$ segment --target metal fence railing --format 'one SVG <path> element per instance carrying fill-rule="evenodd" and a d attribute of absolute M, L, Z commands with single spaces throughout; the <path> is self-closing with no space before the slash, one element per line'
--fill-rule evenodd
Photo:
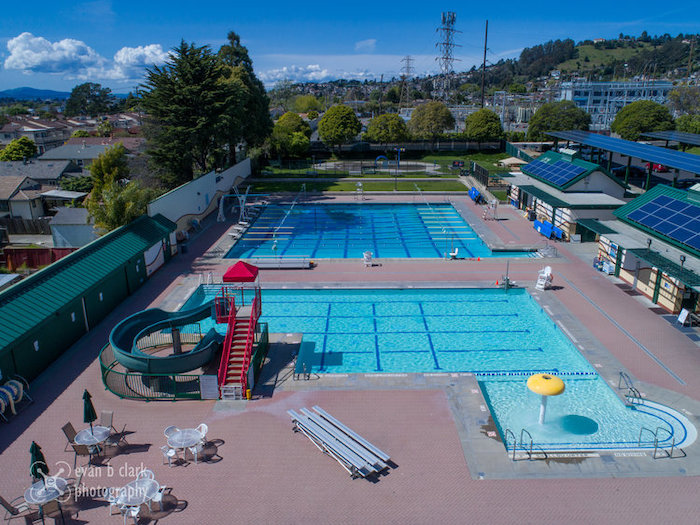
<path fill-rule="evenodd" d="M 200 376 L 195 374 L 145 374 L 138 372 L 132 372 L 125 369 L 116 361 L 111 345 L 107 344 L 101 351 L 99 357 L 102 379 L 104 385 L 109 391 L 122 398 L 148 401 L 159 400 L 201 399 Z"/>
<path fill-rule="evenodd" d="M 472 162 L 470 171 L 471 176 L 484 187 L 491 191 L 506 191 L 510 185 L 502 179 L 499 175 L 490 173 L 489 170 L 480 165 L 475 162 Z"/>
<path fill-rule="evenodd" d="M 505 149 L 506 153 L 512 156 L 528 162 L 530 162 L 535 159 L 529 155 L 510 142 L 506 142 Z"/>
<path fill-rule="evenodd" d="M 150 333 L 146 336 L 140 338 L 136 341 L 136 345 L 139 350 L 144 350 L 161 346 L 172 346 L 172 329 L 166 329 Z M 193 323 L 179 328 L 180 338 L 181 344 L 196 344 L 200 342 L 203 337 L 199 323 Z"/>

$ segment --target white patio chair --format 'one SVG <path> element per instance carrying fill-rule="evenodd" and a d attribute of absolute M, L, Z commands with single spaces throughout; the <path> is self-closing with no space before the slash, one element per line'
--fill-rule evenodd
<path fill-rule="evenodd" d="M 367 251 L 363 253 L 363 259 L 365 268 L 366 267 L 371 267 L 372 265 L 372 253 L 371 251 Z"/>
<path fill-rule="evenodd" d="M 152 502 L 157 502 L 159 505 L 161 511 L 163 511 L 163 503 L 162 503 L 165 490 L 167 489 L 167 486 L 163 485 L 161 485 L 158 491 L 152 499 L 148 501 L 149 510 L 153 511 L 152 510 Z"/>
<path fill-rule="evenodd" d="M 200 442 L 196 445 L 191 447 L 186 448 L 193 454 L 194 459 L 196 465 L 198 462 L 198 457 L 199 453 L 203 450 L 203 446 Z"/>
<path fill-rule="evenodd" d="M 115 515 L 114 509 L 116 509 L 118 514 L 122 512 L 121 506 L 117 502 L 118 494 L 118 490 L 113 487 L 105 487 L 103 490 L 103 496 L 105 500 L 109 503 L 109 509 L 110 515 Z"/>
<path fill-rule="evenodd" d="M 450 254 L 449 254 L 451 259 L 457 259 L 458 257 L 458 247 L 456 247 L 454 252 L 450 252 Z"/>
<path fill-rule="evenodd" d="M 140 512 L 140 506 L 124 506 L 121 508 L 124 518 L 124 525 L 126 525 L 128 518 L 132 518 L 135 525 L 138 525 L 138 520 Z"/>
<path fill-rule="evenodd" d="M 139 479 L 146 479 L 153 480 L 155 479 L 155 475 L 152 471 L 148 469 L 145 469 L 140 471 L 136 477 L 137 481 Z"/>
<path fill-rule="evenodd" d="M 169 467 L 172 467 L 172 460 L 177 457 L 177 450 L 166 445 L 160 447 L 164 457 L 163 461 L 163 465 L 165 462 L 166 457 L 168 462 Z"/>
<path fill-rule="evenodd" d="M 196 429 L 202 436 L 201 442 L 202 444 L 206 443 L 206 436 L 208 431 L 208 427 L 206 424 L 202 423 Z"/>
<path fill-rule="evenodd" d="M 164 434 L 166 438 L 169 438 L 171 435 L 180 430 L 178 427 L 174 426 L 169 426 L 164 430 Z"/>

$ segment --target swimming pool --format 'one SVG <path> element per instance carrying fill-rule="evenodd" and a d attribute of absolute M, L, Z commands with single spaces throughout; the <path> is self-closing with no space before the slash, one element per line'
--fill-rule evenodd
<path fill-rule="evenodd" d="M 565 336 L 559 328 L 524 289 L 512 289 L 507 292 L 500 289 L 348 289 L 290 290 L 262 290 L 262 322 L 268 322 L 270 333 L 303 333 L 303 343 L 296 362 L 305 364 L 307 372 L 320 374 L 447 373 L 472 373 L 476 375 L 501 437 L 507 428 L 518 434 L 524 428 L 532 435 L 535 446 L 548 450 L 654 448 L 649 433 L 643 434 L 641 447 L 636 444 L 642 427 L 658 432 L 661 444 L 695 441 L 695 428 L 683 416 L 665 407 L 627 407 Z M 537 423 L 540 398 L 527 389 L 526 381 L 530 374 L 548 372 L 560 376 L 566 384 L 566 392 L 549 401 L 545 426 Z M 199 288 L 182 308 L 191 308 L 214 298 L 219 286 L 207 285 Z M 217 325 L 217 329 L 225 332 L 225 325 Z M 202 323 L 202 331 L 210 329 Z"/>
<path fill-rule="evenodd" d="M 374 257 L 387 258 L 444 258 L 457 249 L 460 257 L 471 258 L 499 256 L 525 256 L 529 254 L 518 252 L 492 252 L 451 204 L 359 204 L 297 204 L 293 206 L 268 205 L 261 214 L 224 257 L 229 258 L 245 258 L 279 256 L 318 258 L 361 258 L 364 251 L 371 251 Z"/>

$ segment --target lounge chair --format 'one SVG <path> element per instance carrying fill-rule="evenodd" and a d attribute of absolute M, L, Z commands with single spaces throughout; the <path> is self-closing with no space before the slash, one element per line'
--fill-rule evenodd
<path fill-rule="evenodd" d="M 292 410 L 286 411 L 292 418 L 294 431 L 302 433 L 312 441 L 318 448 L 338 461 L 353 477 L 366 477 L 380 472 L 388 467 L 389 455 L 383 452 L 319 407 L 314 405 L 313 412 L 303 407 L 299 413 Z"/>
<path fill-rule="evenodd" d="M 77 433 L 74 428 L 72 424 L 69 422 L 62 427 L 62 430 L 67 439 L 67 443 L 65 447 L 64 446 L 64 451 L 70 451 L 73 444 L 74 444 L 74 440 Z"/>
<path fill-rule="evenodd" d="M 552 269 L 549 265 L 539 272 L 535 288 L 539 290 L 544 290 L 550 287 L 553 280 Z"/>

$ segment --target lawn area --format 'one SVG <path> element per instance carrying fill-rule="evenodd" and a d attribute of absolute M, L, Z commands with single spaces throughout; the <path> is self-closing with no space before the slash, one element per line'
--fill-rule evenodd
<path fill-rule="evenodd" d="M 449 168 L 455 160 L 465 162 L 465 168 L 468 168 L 469 162 L 473 161 L 490 171 L 503 171 L 503 168 L 497 166 L 498 161 L 509 157 L 508 153 L 485 153 L 482 152 L 478 153 L 473 153 L 465 155 L 443 154 L 432 154 L 424 156 L 420 160 L 427 162 L 436 162 L 442 166 L 441 172 L 456 173 L 457 170 L 452 170 Z"/>
<path fill-rule="evenodd" d="M 291 181 L 289 182 L 257 182 L 253 184 L 252 192 L 270 194 L 280 192 L 300 192 L 302 183 L 300 182 Z M 352 192 L 356 191 L 356 184 L 352 182 L 348 182 L 329 181 L 327 182 L 306 182 L 306 190 L 310 192 L 337 191 L 345 191 Z M 421 182 L 418 185 L 421 191 L 434 191 L 467 192 L 467 187 L 456 181 L 437 181 Z M 384 182 L 369 182 L 363 183 L 364 191 L 394 191 L 394 182 L 390 181 Z M 396 184 L 398 191 L 417 191 L 414 183 L 407 181 L 400 181 Z"/>
<path fill-rule="evenodd" d="M 442 173 L 419 171 L 402 172 L 397 175 L 395 173 L 384 171 L 378 171 L 374 174 L 370 173 L 356 173 L 350 174 L 346 171 L 320 170 L 310 173 L 305 172 L 299 173 L 295 170 L 279 170 L 276 172 L 265 173 L 255 177 L 259 180 L 269 178 L 285 178 L 290 179 L 309 178 L 332 178 L 336 179 L 353 178 L 382 178 L 393 179 L 394 177 L 403 178 L 435 178 L 456 179 L 459 174 L 457 170 L 449 170 L 449 173 Z"/>
<path fill-rule="evenodd" d="M 700 146 L 696 146 L 698 147 L 693 147 L 686 150 L 687 153 L 695 154 L 696 155 L 700 155 Z"/>
<path fill-rule="evenodd" d="M 622 61 L 627 60 L 647 49 L 652 48 L 651 44 L 646 43 L 641 47 L 629 47 L 610 49 L 598 49 L 593 45 L 583 45 L 577 46 L 578 53 L 578 57 L 566 61 L 559 64 L 558 69 L 564 72 L 587 70 L 594 70 L 611 63 L 615 60 Z M 621 76 L 624 72 L 620 70 L 618 73 Z"/>

